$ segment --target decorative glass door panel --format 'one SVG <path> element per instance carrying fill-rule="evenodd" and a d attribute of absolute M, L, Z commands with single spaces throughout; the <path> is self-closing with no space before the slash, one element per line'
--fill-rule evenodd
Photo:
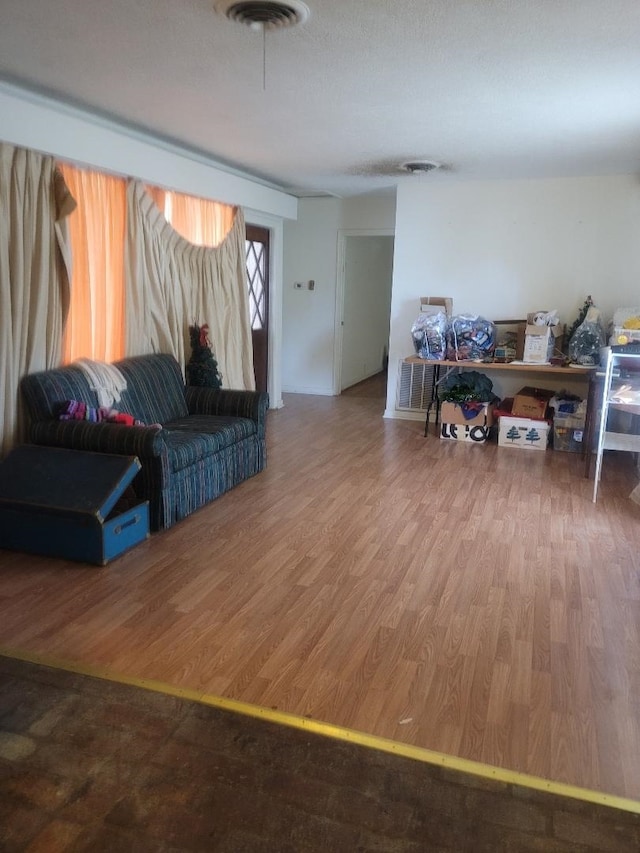
<path fill-rule="evenodd" d="M 267 391 L 268 361 L 268 327 L 269 257 L 269 233 L 267 229 L 251 225 L 246 225 L 246 260 L 250 315 L 252 332 L 254 368 L 257 390 Z"/>

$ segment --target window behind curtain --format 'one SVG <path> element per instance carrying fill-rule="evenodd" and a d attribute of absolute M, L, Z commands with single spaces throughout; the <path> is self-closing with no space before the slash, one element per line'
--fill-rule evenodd
<path fill-rule="evenodd" d="M 233 206 L 156 187 L 147 186 L 146 189 L 162 212 L 165 218 L 180 235 L 190 242 L 196 245 L 215 247 L 222 243 L 233 225 L 235 212 Z"/>
<path fill-rule="evenodd" d="M 126 180 L 95 171 L 80 169 L 67 164 L 59 164 L 65 180 L 78 205 L 76 210 L 69 218 L 70 241 L 72 250 L 71 303 L 64 337 L 62 360 L 67 363 L 81 357 L 110 362 L 125 356 L 125 322 L 124 259 L 126 216 Z"/>

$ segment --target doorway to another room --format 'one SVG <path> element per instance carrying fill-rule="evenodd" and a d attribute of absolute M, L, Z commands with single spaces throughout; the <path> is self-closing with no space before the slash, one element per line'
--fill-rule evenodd
<path fill-rule="evenodd" d="M 334 393 L 344 393 L 348 388 L 355 397 L 359 387 L 368 396 L 375 391 L 384 397 L 386 393 L 386 378 L 388 354 L 394 242 L 393 231 L 344 231 L 339 234 L 338 252 L 339 256 L 336 315 L 337 319 L 334 382 Z"/>

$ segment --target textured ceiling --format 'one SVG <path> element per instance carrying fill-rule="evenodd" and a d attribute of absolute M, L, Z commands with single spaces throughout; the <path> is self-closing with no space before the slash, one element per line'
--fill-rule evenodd
<path fill-rule="evenodd" d="M 306 0 L 312 12 L 304 26 L 265 33 L 266 78 L 263 82 L 263 35 L 217 14 L 210 0 L 0 0 L 0 77 L 75 103 L 187 146 L 300 194 L 329 193 L 346 196 L 391 187 L 399 181 L 618 174 L 640 172 L 640 1 L 631 0 Z M 424 158 L 442 163 L 445 168 L 422 177 L 402 176 L 396 166 L 403 160 Z"/>

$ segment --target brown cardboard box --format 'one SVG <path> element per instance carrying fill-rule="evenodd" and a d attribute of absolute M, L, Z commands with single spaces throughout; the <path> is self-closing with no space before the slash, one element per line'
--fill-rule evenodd
<path fill-rule="evenodd" d="M 549 401 L 554 395 L 554 391 L 525 386 L 514 396 L 511 415 L 518 417 L 524 417 L 532 419 L 545 419 Z"/>
<path fill-rule="evenodd" d="M 453 424 L 471 426 L 478 426 L 489 427 L 493 425 L 494 421 L 494 408 L 493 404 L 484 403 L 482 410 L 474 418 L 466 419 L 459 404 L 445 401 L 441 403 L 440 416 L 441 423 Z"/>
<path fill-rule="evenodd" d="M 420 309 L 421 313 L 433 313 L 443 309 L 449 319 L 452 315 L 453 299 L 449 297 L 420 297 Z"/>
<path fill-rule="evenodd" d="M 444 439 L 478 443 L 484 443 L 488 439 L 494 420 L 494 404 L 483 404 L 483 408 L 474 418 L 466 419 L 459 404 L 444 401 L 441 405 L 441 414 L 440 437 Z"/>

